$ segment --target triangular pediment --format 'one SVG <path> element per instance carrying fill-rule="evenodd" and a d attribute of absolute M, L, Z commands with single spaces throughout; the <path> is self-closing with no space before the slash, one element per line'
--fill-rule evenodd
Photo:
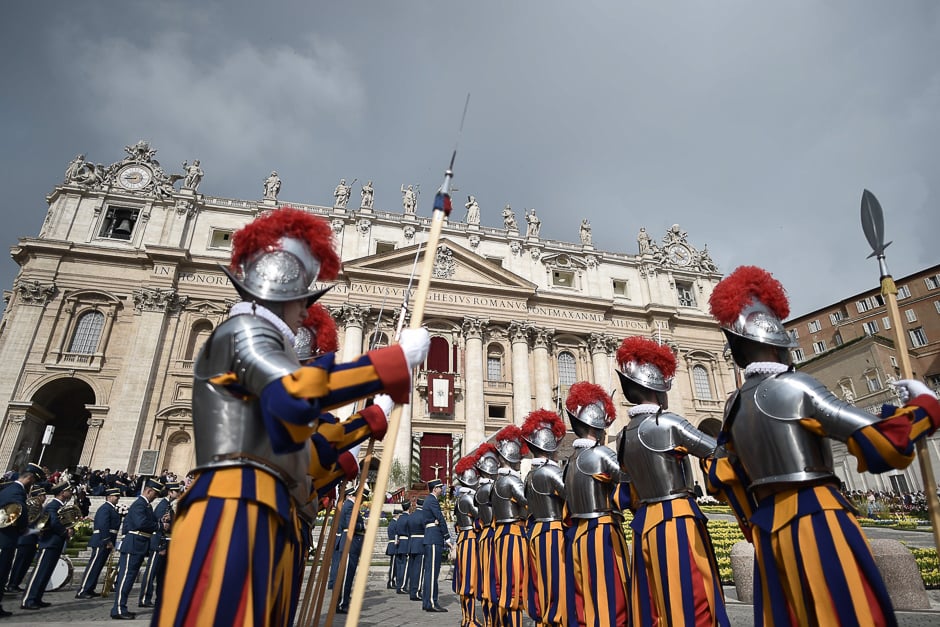
<path fill-rule="evenodd" d="M 459 286 L 470 286 L 495 289 L 500 288 L 530 292 L 535 290 L 536 284 L 480 256 L 452 241 L 445 238 L 439 242 L 432 279 L 434 285 L 453 283 Z M 414 270 L 416 283 L 426 258 L 426 251 L 423 243 L 381 253 L 344 263 L 343 272 L 351 281 L 370 280 L 382 280 L 407 283 Z M 415 265 L 416 252 L 418 260 Z"/>

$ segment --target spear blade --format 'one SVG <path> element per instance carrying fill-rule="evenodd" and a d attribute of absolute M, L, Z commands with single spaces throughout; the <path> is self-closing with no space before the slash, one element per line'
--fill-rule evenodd
<path fill-rule="evenodd" d="M 885 250 L 892 242 L 884 243 L 884 221 L 882 208 L 876 197 L 869 190 L 864 189 L 861 203 L 861 217 L 862 227 L 866 238 L 873 251 L 867 258 L 883 256 Z"/>

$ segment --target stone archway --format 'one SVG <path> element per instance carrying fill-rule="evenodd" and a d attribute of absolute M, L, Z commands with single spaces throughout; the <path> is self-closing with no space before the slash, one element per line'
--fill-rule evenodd
<path fill-rule="evenodd" d="M 38 461 L 41 454 L 43 465 L 53 471 L 78 466 L 80 462 L 88 429 L 91 412 L 87 407 L 95 405 L 95 393 L 88 383 L 74 377 L 55 379 L 41 387 L 32 398 L 33 407 L 27 410 L 27 424 L 23 431 L 18 449 L 32 448 L 31 461 Z M 41 442 L 45 428 L 51 424 L 55 430 L 51 443 L 43 449 Z"/>
<path fill-rule="evenodd" d="M 166 452 L 162 468 L 157 470 L 166 469 L 175 474 L 181 479 L 187 475 L 195 466 L 195 462 L 193 440 L 190 434 L 183 431 L 177 431 L 168 437 L 166 444 Z"/>

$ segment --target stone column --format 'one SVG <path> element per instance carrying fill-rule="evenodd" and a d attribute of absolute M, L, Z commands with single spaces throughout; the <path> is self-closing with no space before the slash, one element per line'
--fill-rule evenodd
<path fill-rule="evenodd" d="M 88 428 L 86 432 L 85 440 L 80 458 L 79 465 L 88 467 L 92 467 L 92 461 L 98 438 L 101 428 L 104 422 L 102 418 L 92 418 L 88 420 Z"/>
<path fill-rule="evenodd" d="M 528 337 L 529 327 L 526 323 L 511 322 L 508 329 L 512 348 L 513 412 L 513 424 L 521 425 L 526 416 L 531 410 L 531 391 L 529 371 L 528 348 Z"/>
<path fill-rule="evenodd" d="M 362 306 L 346 304 L 340 309 L 340 318 L 344 325 L 344 341 L 342 349 L 342 363 L 348 362 L 360 356 L 363 352 L 362 346 L 363 340 L 363 330 L 368 310 Z M 342 420 L 349 417 L 353 412 L 355 404 L 348 404 L 336 409 L 333 414 Z"/>
<path fill-rule="evenodd" d="M 412 485 L 420 481 L 421 440 L 423 437 L 423 432 L 414 432 L 411 436 L 411 442 L 410 477 L 410 482 L 407 488 L 410 489 Z"/>
<path fill-rule="evenodd" d="M 478 442 L 483 440 L 485 436 L 485 411 L 483 383 L 485 378 L 483 347 L 483 330 L 489 321 L 468 317 L 463 319 L 462 330 L 466 342 L 465 353 L 465 383 L 464 406 L 465 428 L 466 439 L 471 442 Z"/>
<path fill-rule="evenodd" d="M 548 328 L 533 328 L 533 361 L 535 380 L 535 404 L 537 409 L 551 409 L 554 405 L 552 395 L 551 377 L 549 355 L 550 346 L 556 329 Z"/>
<path fill-rule="evenodd" d="M 26 417 L 25 413 L 16 412 L 18 413 L 8 415 L 0 444 L 0 460 L 5 460 L 3 468 L 8 469 L 21 470 L 21 468 L 13 468 L 14 465 L 23 465 L 18 464 L 19 460 L 13 459 L 15 453 L 14 448 L 18 441 Z"/>
<path fill-rule="evenodd" d="M 588 337 L 588 344 L 592 359 L 593 374 L 594 378 L 593 382 L 608 391 L 612 389 L 610 356 L 609 353 L 611 344 L 615 341 L 607 334 L 591 333 Z"/>

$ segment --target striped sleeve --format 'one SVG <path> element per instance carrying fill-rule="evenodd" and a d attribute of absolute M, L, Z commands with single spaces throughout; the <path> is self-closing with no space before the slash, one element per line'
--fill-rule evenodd
<path fill-rule="evenodd" d="M 885 404 L 882 411 L 883 420 L 858 430 L 847 440 L 847 446 L 851 454 L 858 458 L 858 472 L 882 473 L 894 469 L 906 468 L 914 460 L 914 443 L 921 438 L 932 434 L 940 423 L 940 403 L 930 396 L 922 395 L 912 400 L 910 404 L 900 408 Z"/>

